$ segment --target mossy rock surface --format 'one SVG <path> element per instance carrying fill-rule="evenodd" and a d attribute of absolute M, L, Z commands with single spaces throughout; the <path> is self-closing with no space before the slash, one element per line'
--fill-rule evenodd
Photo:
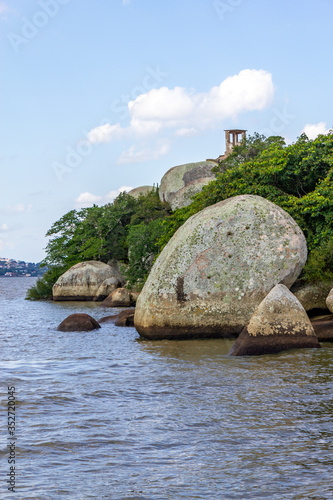
<path fill-rule="evenodd" d="M 167 201 L 172 205 L 173 199 L 177 192 L 194 181 L 209 177 L 213 180 L 215 178 L 211 168 L 216 167 L 216 163 L 209 161 L 202 161 L 200 162 L 190 163 L 176 166 L 168 170 L 162 178 L 159 190 L 159 194 L 161 201 Z M 177 208 L 179 208 L 178 204 Z"/>
<path fill-rule="evenodd" d="M 280 282 L 290 288 L 300 274 L 307 257 L 307 250 L 305 238 L 297 223 L 280 207 L 258 196 L 244 195 L 225 200 L 207 208 L 191 217 L 173 236 L 156 261 L 138 300 L 135 315 L 135 326 L 140 335 L 151 339 L 168 338 L 214 337 L 226 337 L 238 334 L 250 319 L 255 309 L 274 286 Z"/>

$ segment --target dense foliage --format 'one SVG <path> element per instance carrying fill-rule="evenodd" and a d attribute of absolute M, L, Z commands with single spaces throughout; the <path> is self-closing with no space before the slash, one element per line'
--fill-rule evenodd
<path fill-rule="evenodd" d="M 98 260 L 106 263 L 111 260 L 115 260 L 125 264 L 127 278 L 132 285 L 145 279 L 154 259 L 160 248 L 157 242 L 161 234 L 161 230 L 155 222 L 165 218 L 169 215 L 170 209 L 169 205 L 159 199 L 158 189 L 154 189 L 149 193 L 136 199 L 125 193 L 121 193 L 113 202 L 100 207 L 95 205 L 89 208 L 85 208 L 79 211 L 71 210 L 52 225 L 46 236 L 50 238 L 46 248 L 46 257 L 41 264 L 49 269 L 41 279 L 28 292 L 27 299 L 52 298 L 52 286 L 60 275 L 76 263 L 89 260 Z M 144 230 L 145 240 L 141 239 Z"/>
<path fill-rule="evenodd" d="M 257 135 L 248 138 L 247 145 L 251 152 L 250 159 L 246 159 L 247 155 L 243 145 L 236 147 L 231 155 L 221 164 L 215 180 L 203 188 L 202 192 L 197 195 L 191 205 L 180 210 L 175 211 L 165 223 L 165 232 L 161 242 L 165 244 L 174 233 L 190 216 L 208 206 L 233 196 L 244 194 L 258 195 L 270 200 L 283 208 L 295 219 L 302 229 L 306 237 L 311 256 L 319 246 L 324 250 L 333 236 L 333 134 L 319 136 L 314 140 L 310 140 L 303 134 L 296 143 L 286 146 L 282 138 L 278 137 L 265 138 Z M 310 274 L 306 275 L 310 281 Z"/>
<path fill-rule="evenodd" d="M 37 284 L 43 296 L 50 294 L 52 281 L 60 270 L 64 271 L 76 263 L 86 260 L 99 260 L 105 262 L 114 259 L 126 264 L 128 282 L 130 286 L 143 284 L 157 255 L 179 227 L 192 215 L 208 206 L 233 196 L 244 194 L 259 195 L 279 205 L 295 219 L 304 232 L 309 247 L 309 258 L 302 277 L 307 281 L 333 279 L 333 133 L 310 140 L 303 133 L 294 144 L 286 146 L 283 137 L 275 136 L 267 138 L 258 134 L 247 137 L 216 169 L 216 179 L 204 187 L 189 206 L 170 213 L 170 206 L 160 201 L 157 189 L 137 200 L 123 192 L 112 204 L 101 207 L 95 206 L 78 211 L 71 210 L 52 226 L 46 235 L 51 238 L 46 248 L 47 256 L 43 263 L 50 269 L 45 277 Z M 36 289 L 33 293 L 37 298 L 39 293 Z"/>

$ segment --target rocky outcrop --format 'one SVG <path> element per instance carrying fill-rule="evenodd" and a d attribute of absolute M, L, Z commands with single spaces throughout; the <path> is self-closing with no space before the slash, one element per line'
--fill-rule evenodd
<path fill-rule="evenodd" d="M 89 331 L 101 328 L 98 322 L 93 318 L 89 314 L 77 313 L 69 316 L 57 327 L 58 331 L 68 332 L 75 331 Z"/>
<path fill-rule="evenodd" d="M 115 326 L 122 327 L 129 326 L 133 327 L 134 325 L 134 309 L 130 309 L 122 311 L 119 314 L 111 316 L 107 316 L 100 319 L 99 322 L 101 324 L 106 323 L 110 323 L 110 322 L 115 324 Z"/>
<path fill-rule="evenodd" d="M 111 293 L 100 305 L 106 307 L 128 307 L 132 305 L 131 292 L 125 288 L 118 288 Z"/>
<path fill-rule="evenodd" d="M 142 195 L 145 195 L 152 191 L 155 188 L 152 186 L 141 186 L 136 188 L 135 188 L 128 192 L 128 194 L 137 199 L 138 198 Z"/>
<path fill-rule="evenodd" d="M 296 282 L 291 289 L 292 293 L 296 296 L 306 311 L 310 311 L 315 309 L 319 309 L 323 310 L 327 309 L 326 299 L 333 285 L 333 282 L 326 282 L 308 283 Z"/>
<path fill-rule="evenodd" d="M 153 267 L 137 302 L 135 317 L 135 326 L 140 335 L 151 339 L 205 337 L 226 337 L 238 334 L 249 321 L 255 309 L 276 284 L 283 283 L 289 288 L 298 277 L 307 258 L 306 242 L 303 233 L 294 220 L 281 208 L 258 196 L 242 195 L 221 202 L 207 208 L 191 217 L 174 235 L 163 250 Z"/>
<path fill-rule="evenodd" d="M 333 341 L 333 315 L 325 315 L 323 316 L 311 318 L 311 323 L 317 337 L 320 342 L 327 341 Z"/>
<path fill-rule="evenodd" d="M 53 287 L 53 300 L 60 301 L 84 300 L 88 301 L 93 300 L 102 282 L 107 279 L 113 277 L 113 272 L 111 267 L 104 263 L 97 261 L 85 261 L 77 264 L 73 266 L 61 276 L 59 278 Z"/>
<path fill-rule="evenodd" d="M 171 206 L 172 210 L 179 209 L 177 208 L 182 208 L 191 204 L 195 195 L 202 191 L 202 187 L 206 185 L 214 179 L 211 177 L 205 177 L 193 181 L 188 184 L 178 191 L 175 194 L 172 199 Z"/>
<path fill-rule="evenodd" d="M 191 163 L 178 166 L 169 169 L 163 177 L 159 189 L 159 194 L 161 201 L 166 201 L 170 203 L 172 209 L 179 208 L 187 205 L 191 202 L 190 198 L 201 190 L 202 186 L 215 178 L 214 174 L 212 172 L 212 168 L 216 167 L 216 163 L 211 161 L 203 161 L 201 162 Z M 187 190 L 183 189 L 191 184 L 193 185 Z M 180 190 L 183 190 L 177 197 L 176 196 Z M 206 181 L 200 183 L 199 180 L 204 180 Z M 181 204 L 182 200 L 184 201 L 185 205 Z M 195 181 L 199 181 L 196 184 Z"/>
<path fill-rule="evenodd" d="M 94 298 L 94 301 L 104 300 L 106 298 L 115 290 L 119 287 L 121 286 L 121 282 L 119 278 L 117 277 L 113 277 L 105 280 L 100 285 Z"/>
<path fill-rule="evenodd" d="M 297 348 L 316 348 L 320 347 L 319 343 L 309 319 L 303 307 L 294 295 L 290 292 L 286 286 L 280 284 L 275 286 L 257 308 L 251 318 L 249 323 L 243 330 L 230 350 L 229 355 L 238 356 L 270 354 Z"/>

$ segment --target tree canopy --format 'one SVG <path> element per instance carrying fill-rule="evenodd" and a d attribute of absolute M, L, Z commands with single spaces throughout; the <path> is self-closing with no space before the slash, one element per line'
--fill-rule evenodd
<path fill-rule="evenodd" d="M 189 206 L 171 212 L 169 204 L 160 201 L 157 189 L 136 199 L 123 192 L 111 204 L 70 211 L 53 224 L 46 236 L 50 238 L 46 248 L 47 255 L 43 262 L 50 270 L 46 276 L 49 292 L 43 291 L 44 295 L 50 294 L 50 286 L 57 276 L 76 263 L 86 260 L 99 260 L 105 262 L 114 259 L 126 264 L 129 285 L 143 284 L 156 257 L 175 232 L 188 218 L 206 207 L 231 197 L 243 194 L 259 195 L 279 205 L 295 219 L 305 234 L 309 250 L 309 258 L 303 274 L 305 280 L 332 279 L 333 273 L 333 132 L 310 141 L 303 133 L 294 144 L 286 145 L 283 137 L 275 136 L 267 138 L 258 134 L 245 138 L 240 145 L 235 147 L 232 153 L 215 168 L 216 179 L 206 185 Z"/>

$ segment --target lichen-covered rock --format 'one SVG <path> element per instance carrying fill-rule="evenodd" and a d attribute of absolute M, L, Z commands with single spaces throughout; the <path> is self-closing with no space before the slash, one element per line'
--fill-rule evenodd
<path fill-rule="evenodd" d="M 301 230 L 294 220 L 282 209 L 274 204 L 258 196 L 242 195 L 222 201 L 201 211 L 190 218 L 175 234 L 168 243 L 156 261 L 137 301 L 135 317 L 135 326 L 140 335 L 151 339 L 203 337 L 225 337 L 240 333 L 242 329 L 249 321 L 255 309 L 276 284 L 282 283 L 289 287 L 294 283 L 301 271 L 307 257 L 306 241 Z"/>
<path fill-rule="evenodd" d="M 319 343 L 309 319 L 303 307 L 294 295 L 290 292 L 286 286 L 280 284 L 275 286 L 257 308 L 251 318 L 249 323 L 243 330 L 230 350 L 229 355 L 237 356 L 252 355 L 270 354 L 297 348 L 309 348 L 320 347 Z"/>
<path fill-rule="evenodd" d="M 327 297 L 326 298 L 325 303 L 330 312 L 332 312 L 333 314 L 333 288 L 332 288 L 329 293 Z"/>
<path fill-rule="evenodd" d="M 172 204 L 173 199 L 177 192 L 194 181 L 199 179 L 208 178 L 214 179 L 214 175 L 211 168 L 216 167 L 216 163 L 211 161 L 203 161 L 201 162 L 191 163 L 178 166 L 169 169 L 163 177 L 159 189 L 159 194 L 161 201 L 166 201 Z"/>
<path fill-rule="evenodd" d="M 81 313 L 77 313 L 69 316 L 64 320 L 62 322 L 58 327 L 58 331 L 68 332 L 75 331 L 89 331 L 101 328 L 98 322 L 94 318 L 87 314 Z"/>
<path fill-rule="evenodd" d="M 203 187 L 214 179 L 211 177 L 205 177 L 193 181 L 188 184 L 181 189 L 176 192 L 172 198 L 171 205 L 172 210 L 176 210 L 176 209 L 185 207 L 192 203 L 193 197 L 201 191 Z"/>
<path fill-rule="evenodd" d="M 104 280 L 112 277 L 113 273 L 112 268 L 107 264 L 97 261 L 84 261 L 73 266 L 61 276 L 59 278 L 53 287 L 53 300 L 60 301 L 84 300 L 89 301 L 93 300 L 97 292 L 99 287 Z"/>
<path fill-rule="evenodd" d="M 94 298 L 94 301 L 104 300 L 107 297 L 116 289 L 121 286 L 121 282 L 119 278 L 117 277 L 113 277 L 105 280 L 100 285 Z"/>
<path fill-rule="evenodd" d="M 128 307 L 132 304 L 131 295 L 130 291 L 125 288 L 119 288 L 110 293 L 112 294 L 110 294 L 100 305 L 106 307 Z"/>
<path fill-rule="evenodd" d="M 146 195 L 147 194 L 155 188 L 153 186 L 149 186 L 145 185 L 147 186 L 142 186 L 135 188 L 128 192 L 128 194 L 137 199 L 138 198 L 142 195 Z"/>
<path fill-rule="evenodd" d="M 327 309 L 326 299 L 333 285 L 332 282 L 303 283 L 295 282 L 291 289 L 292 293 L 296 296 L 306 311 L 310 311 L 314 309 L 320 309 L 324 310 Z"/>

